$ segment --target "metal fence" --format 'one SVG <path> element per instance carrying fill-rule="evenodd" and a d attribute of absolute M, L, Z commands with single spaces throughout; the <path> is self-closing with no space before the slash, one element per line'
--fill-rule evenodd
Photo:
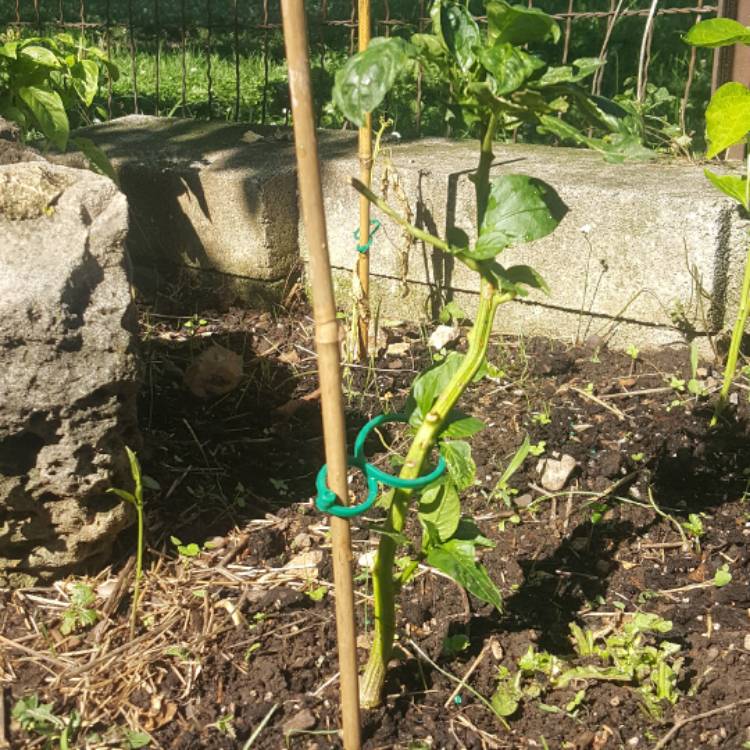
<path fill-rule="evenodd" d="M 29 31 L 76 30 L 99 42 L 123 69 L 121 80 L 109 91 L 108 115 L 137 112 L 276 122 L 283 121 L 287 115 L 279 0 L 0 0 L 0 27 Z M 556 63 L 582 56 L 599 56 L 607 60 L 591 84 L 595 92 L 621 87 L 627 74 L 634 80 L 635 96 L 644 97 L 650 75 L 658 85 L 667 74 L 671 90 L 679 99 L 679 115 L 683 126 L 697 77 L 701 88 L 697 104 L 704 105 L 710 87 L 734 75 L 732 53 L 713 54 L 681 46 L 678 36 L 697 20 L 721 14 L 737 18 L 739 0 L 519 0 L 550 13 L 560 21 L 563 33 L 561 45 L 548 51 Z M 306 2 L 318 81 L 329 93 L 332 72 L 356 45 L 357 0 L 313 0 Z M 403 34 L 427 28 L 429 0 L 373 0 L 374 31 L 380 35 Z M 415 132 L 422 133 L 426 93 L 420 84 L 410 101 Z M 325 106 L 326 92 L 319 103 L 321 124 L 327 124 Z M 665 49 L 676 50 L 674 64 L 664 60 Z M 654 60 L 660 57 L 660 73 L 653 76 Z M 472 9 L 480 13 L 483 2 L 471 2 Z"/>

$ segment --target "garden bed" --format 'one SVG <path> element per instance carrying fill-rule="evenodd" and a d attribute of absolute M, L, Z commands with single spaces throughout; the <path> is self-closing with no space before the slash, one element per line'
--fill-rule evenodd
<path fill-rule="evenodd" d="M 503 615 L 467 595 L 450 581 L 423 567 L 400 594 L 397 653 L 388 678 L 384 708 L 363 714 L 364 748 L 750 748 L 750 506 L 745 501 L 750 475 L 746 381 L 740 377 L 735 419 L 709 431 L 710 395 L 718 385 L 710 364 L 691 372 L 687 350 L 619 353 L 602 348 L 600 339 L 575 348 L 541 340 L 497 336 L 489 349 L 493 377 L 468 391 L 462 403 L 490 426 L 472 440 L 479 482 L 464 496 L 464 508 L 494 545 L 481 559 L 505 596 Z M 147 491 L 148 555 L 136 639 L 128 640 L 131 532 L 116 551 L 114 568 L 89 579 L 71 579 L 53 587 L 2 593 L 0 674 L 5 687 L 5 710 L 36 695 L 63 724 L 80 712 L 83 723 L 74 747 L 135 747 L 146 731 L 152 748 L 339 748 L 335 629 L 328 521 L 311 504 L 315 474 L 323 461 L 311 320 L 302 304 L 284 316 L 233 311 L 223 316 L 165 317 L 143 313 L 141 327 L 146 364 L 141 409 L 143 470 L 161 489 Z M 350 442 L 369 416 L 401 406 L 413 377 L 430 359 L 425 332 L 406 325 L 383 325 L 383 344 L 372 366 L 348 369 L 345 379 Z M 572 648 L 572 622 L 600 648 L 611 650 L 638 613 L 652 613 L 673 624 L 669 632 L 643 635 L 635 651 L 669 640 L 680 648 L 668 661 L 679 673 L 673 696 L 648 712 L 637 683 L 605 678 L 603 657 L 583 657 Z M 200 352 L 216 342 L 242 355 L 245 365 L 241 385 L 226 395 L 202 400 L 187 389 L 182 374 Z M 503 666 L 511 683 L 528 648 L 564 669 L 596 667 L 600 673 L 556 688 L 542 671 L 519 678 L 518 709 L 503 722 L 489 706 Z M 98 623 L 62 629 L 76 583 L 94 592 Z M 564 456 L 575 458 L 576 468 L 560 492 L 545 491 L 537 463 Z M 365 565 L 357 565 L 357 611 L 362 659 L 367 654 L 371 589 Z M 4 736 L 10 747 L 42 747 L 42 726 L 60 734 L 52 719 L 29 724 L 24 732 L 14 719 Z M 367 524 L 382 514 L 377 510 L 353 523 L 354 558 L 366 564 L 378 540 Z M 367 445 L 382 467 L 403 442 L 398 428 Z M 539 456 L 529 455 L 503 488 L 497 482 L 527 434 Z M 416 522 L 407 528 L 409 538 L 420 539 Z"/>

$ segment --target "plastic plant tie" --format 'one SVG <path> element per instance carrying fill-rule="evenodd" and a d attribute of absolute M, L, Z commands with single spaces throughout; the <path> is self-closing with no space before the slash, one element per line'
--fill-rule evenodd
<path fill-rule="evenodd" d="M 366 478 L 368 489 L 367 498 L 362 503 L 346 506 L 338 503 L 336 494 L 327 487 L 327 465 L 322 466 L 317 476 L 316 483 L 317 494 L 316 506 L 319 511 L 343 518 L 350 518 L 360 515 L 370 509 L 377 499 L 379 483 L 399 489 L 420 489 L 429 485 L 441 476 L 446 468 L 445 460 L 441 455 L 435 469 L 427 475 L 413 479 L 403 479 L 383 471 L 367 462 L 364 453 L 365 442 L 371 431 L 382 424 L 389 422 L 408 422 L 408 416 L 401 414 L 383 414 L 372 419 L 361 428 L 355 441 L 354 455 L 347 458 L 348 465 L 362 471 Z"/>
<path fill-rule="evenodd" d="M 360 237 L 360 232 L 359 228 L 354 231 L 353 235 L 358 244 L 356 246 L 357 251 L 361 254 L 367 253 L 370 249 L 372 245 L 374 236 L 381 227 L 381 222 L 377 219 L 371 219 L 370 224 L 371 229 L 367 241 L 364 245 L 359 243 Z"/>

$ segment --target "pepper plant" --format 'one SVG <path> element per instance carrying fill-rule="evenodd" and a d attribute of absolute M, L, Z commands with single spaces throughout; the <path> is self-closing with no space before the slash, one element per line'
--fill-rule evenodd
<path fill-rule="evenodd" d="M 406 40 L 394 37 L 374 40 L 368 49 L 352 57 L 337 75 L 333 95 L 336 106 L 354 123 L 361 126 L 366 114 L 380 105 L 400 75 L 419 67 L 443 84 L 449 117 L 480 138 L 479 163 L 471 178 L 475 186 L 478 235 L 472 243 L 464 232 L 455 232 L 443 240 L 413 225 L 359 181 L 352 180 L 353 186 L 380 210 L 416 238 L 453 257 L 478 274 L 479 303 L 466 354 L 450 353 L 443 361 L 417 376 L 401 419 L 408 419 L 412 441 L 398 476 L 408 484 L 426 473 L 431 453 L 435 447 L 448 470 L 424 489 L 397 485 L 380 499 L 387 511 L 373 568 L 374 634 L 372 650 L 360 684 L 362 707 L 378 706 L 395 637 L 395 596 L 416 566 L 414 559 L 394 575 L 397 549 L 409 543 L 403 532 L 413 502 L 423 533 L 418 558 L 451 577 L 475 596 L 500 610 L 502 596 L 485 569 L 477 562 L 476 547 L 490 545 L 470 519 L 462 517 L 459 494 L 474 483 L 476 469 L 467 439 L 485 427 L 482 422 L 455 409 L 464 390 L 483 375 L 490 333 L 498 307 L 534 290 L 548 290 L 539 273 L 524 265 L 504 266 L 496 258 L 510 247 L 542 238 L 554 230 L 567 209 L 550 185 L 519 173 L 492 177 L 493 143 L 499 131 L 526 125 L 540 125 L 571 110 L 595 120 L 601 112 L 576 83 L 595 71 L 599 60 L 578 60 L 570 66 L 550 67 L 529 48 L 561 37 L 556 21 L 541 11 L 494 0 L 486 4 L 487 28 L 481 29 L 464 3 L 453 0 L 435 0 L 431 6 L 432 33 L 419 33 Z"/>
<path fill-rule="evenodd" d="M 711 159 L 735 144 L 747 144 L 750 133 L 750 89 L 740 82 L 727 82 L 715 91 L 706 110 L 706 135 L 708 144 L 706 158 Z M 747 320 L 750 313 L 750 247 L 746 257 L 739 307 L 733 330 L 724 371 L 722 386 L 711 425 L 715 425 L 728 402 L 729 391 L 735 375 L 738 357 Z M 685 36 L 685 42 L 697 47 L 715 48 L 737 44 L 750 45 L 750 29 L 739 22 L 726 18 L 718 18 L 704 21 L 693 26 Z M 750 154 L 747 155 L 744 176 L 730 175 L 719 175 L 707 169 L 703 170 L 706 176 L 714 186 L 734 200 L 747 211 L 750 210 Z"/>
<path fill-rule="evenodd" d="M 70 138 L 71 124 L 90 124 L 92 120 L 91 112 L 102 82 L 107 78 L 112 82 L 118 78 L 118 69 L 98 47 L 86 45 L 82 37 L 77 40 L 67 32 L 51 36 L 18 38 L 10 31 L 0 37 L 0 116 L 17 123 L 25 141 L 41 134 L 46 141 L 61 151 L 65 151 L 70 141 L 85 154 L 96 170 L 114 178 L 114 173 L 105 155 L 89 138 Z"/>

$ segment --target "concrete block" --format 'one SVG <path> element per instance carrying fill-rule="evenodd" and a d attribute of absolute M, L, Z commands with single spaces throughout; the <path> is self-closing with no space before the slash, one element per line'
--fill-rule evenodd
<path fill-rule="evenodd" d="M 497 326 L 501 332 L 584 340 L 595 333 L 608 338 L 614 346 L 657 346 L 684 341 L 684 333 L 714 331 L 732 322 L 737 302 L 748 224 L 732 203 L 709 185 L 700 166 L 664 160 L 653 163 L 607 164 L 597 154 L 583 150 L 522 145 L 496 146 L 492 174 L 523 173 L 544 180 L 555 188 L 570 210 L 554 234 L 539 241 L 505 251 L 498 259 L 504 264 L 529 263 L 543 275 L 552 290 L 548 297 L 537 292 L 500 310 Z M 470 270 L 420 243 L 409 248 L 398 225 L 385 219 L 371 251 L 374 305 L 380 307 L 381 318 L 432 319 L 446 300 L 457 299 L 470 312 L 476 304 L 477 278 Z M 474 187 L 469 178 L 478 161 L 477 143 L 435 140 L 398 145 L 391 150 L 391 159 L 418 225 L 443 237 L 450 228 L 461 228 L 472 238 L 476 235 Z M 349 176 L 359 173 L 355 152 L 323 160 L 324 188 L 332 262 L 340 288 L 345 293 L 356 254 L 352 232 L 357 225 L 357 195 L 348 184 Z M 711 298 L 698 304 L 698 279 Z M 378 187 L 382 170 L 376 168 L 374 184 Z M 391 190 L 390 204 L 400 207 Z"/>
<path fill-rule="evenodd" d="M 216 273 L 251 282 L 277 282 L 287 277 L 299 260 L 297 233 L 298 210 L 294 151 L 287 133 L 278 140 L 270 129 L 264 131 L 245 125 L 140 116 L 129 116 L 81 131 L 106 151 L 114 165 L 131 208 L 132 228 L 129 245 L 135 265 L 159 267 L 169 275 L 182 266 L 208 272 L 218 281 Z"/>

